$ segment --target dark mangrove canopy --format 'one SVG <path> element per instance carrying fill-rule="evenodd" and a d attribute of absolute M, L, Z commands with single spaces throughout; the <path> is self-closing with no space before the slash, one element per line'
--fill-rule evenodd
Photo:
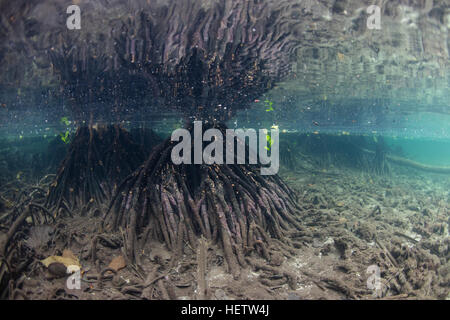
<path fill-rule="evenodd" d="M 222 0 L 209 1 L 187 0 L 170 0 L 166 1 L 133 1 L 132 5 L 117 1 L 79 1 L 83 9 L 82 30 L 67 30 L 65 22 L 65 1 L 47 1 L 43 4 L 36 1 L 22 1 L 16 6 L 2 5 L 13 19 L 8 22 L 9 30 L 2 30 L 4 36 L 9 35 L 9 43 L 0 50 L 0 59 L 6 59 L 8 54 L 20 51 L 34 59 L 36 69 L 49 69 L 50 73 L 57 75 L 62 92 L 71 102 L 72 110 L 77 117 L 85 117 L 91 103 L 108 105 L 119 110 L 125 103 L 119 100 L 124 97 L 139 97 L 154 101 L 162 108 L 176 109 L 188 117 L 204 119 L 225 120 L 231 117 L 237 110 L 246 108 L 253 101 L 290 73 L 296 50 L 299 44 L 297 26 L 299 22 L 291 16 L 295 1 L 249 0 L 242 1 Z M 53 17 L 47 17 L 52 12 L 61 12 Z M 10 68 L 21 69 L 19 64 Z M 6 11 L 2 16 L 7 19 Z M 11 37 L 11 31 L 17 36 Z"/>
<path fill-rule="evenodd" d="M 326 114 L 326 118 L 334 119 L 350 114 L 349 121 L 356 120 L 355 113 L 372 121 L 380 115 L 403 115 L 420 111 L 448 113 L 449 54 L 450 50 L 448 33 L 450 17 L 448 1 L 396 0 L 380 2 L 382 30 L 368 30 L 366 8 L 374 2 L 370 0 L 272 0 L 254 1 L 132 0 L 77 0 L 82 16 L 81 30 L 67 30 L 67 7 L 75 2 L 67 0 L 0 0 L 0 101 L 10 111 L 31 110 L 63 112 L 60 104 L 71 108 L 80 118 L 87 119 L 93 110 L 100 115 L 119 113 L 122 118 L 126 109 L 135 114 L 141 114 L 136 106 L 152 111 L 178 110 L 188 116 L 227 118 L 237 110 L 246 108 L 253 97 L 270 88 L 274 88 L 268 93 L 275 105 L 283 107 L 281 118 L 299 121 Z M 274 85 L 291 71 L 292 75 L 284 82 Z M 0 115 L 10 116 L 4 109 L 0 109 Z M 195 67 L 197 74 L 190 72 Z"/>
<path fill-rule="evenodd" d="M 252 101 L 271 88 L 272 84 L 280 80 L 289 74 L 295 51 L 299 43 L 295 27 L 298 22 L 290 17 L 292 1 L 236 1 L 226 0 L 212 1 L 207 7 L 197 0 L 181 1 L 172 0 L 163 5 L 154 3 L 126 21 L 123 25 L 116 47 L 117 56 L 121 59 L 120 65 L 127 69 L 142 73 L 148 84 L 151 96 L 162 97 L 170 105 L 176 107 L 185 114 L 201 118 L 228 119 L 237 110 L 247 107 Z"/>

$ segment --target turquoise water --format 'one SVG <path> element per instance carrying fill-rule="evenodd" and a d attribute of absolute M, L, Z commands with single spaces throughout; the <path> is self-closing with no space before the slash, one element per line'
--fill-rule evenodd
<path fill-rule="evenodd" d="M 399 147 L 404 152 L 404 157 L 425 164 L 440 166 L 450 166 L 450 140 L 446 140 L 442 139 L 438 140 L 434 140 L 425 138 L 412 138 L 408 139 L 394 138 L 389 137 L 384 140 L 391 148 L 395 149 Z"/>
<path fill-rule="evenodd" d="M 354 123 L 350 125 L 339 125 L 320 120 L 320 125 L 316 126 L 308 120 L 293 121 L 279 115 L 277 121 L 273 121 L 270 115 L 258 112 L 258 108 L 254 108 L 245 112 L 255 113 L 255 117 L 246 118 L 241 115 L 228 122 L 229 128 L 265 128 L 270 129 L 272 123 L 278 127 L 281 133 L 290 133 L 325 134 L 341 136 L 363 136 L 369 140 L 383 137 L 393 155 L 401 156 L 424 164 L 440 166 L 450 166 L 450 116 L 441 114 L 425 113 L 402 116 L 400 121 L 391 121 L 380 126 L 369 123 Z M 67 131 L 74 133 L 77 127 L 77 123 L 70 122 L 69 126 L 62 123 L 51 123 L 43 118 L 21 119 L 15 122 L 3 123 L 0 127 L 0 140 L 7 141 L 12 145 L 19 144 L 28 138 L 41 138 L 47 142 Z M 168 137 L 173 130 L 183 125 L 183 120 L 173 114 L 158 114 L 153 121 L 144 121 L 140 122 L 122 121 L 123 125 L 128 128 L 145 126 L 164 136 Z M 345 123 L 345 115 L 342 116 L 341 123 Z"/>

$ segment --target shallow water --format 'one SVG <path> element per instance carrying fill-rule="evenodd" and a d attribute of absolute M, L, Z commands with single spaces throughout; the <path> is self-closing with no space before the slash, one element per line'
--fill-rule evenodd
<path fill-rule="evenodd" d="M 450 74 L 448 30 L 450 26 L 449 10 L 438 0 L 422 4 L 388 1 L 383 4 L 382 31 L 365 28 L 364 1 L 267 1 L 268 7 L 260 8 L 261 2 L 224 0 L 225 7 L 190 1 L 178 6 L 175 0 L 164 2 L 174 10 L 165 10 L 159 1 L 77 1 L 85 14 L 86 28 L 66 31 L 64 2 L 0 2 L 0 186 L 0 248 L 15 268 L 23 265 L 21 272 L 11 273 L 0 263 L 0 298 L 39 298 L 44 292 L 51 299 L 64 298 L 93 299 L 95 290 L 101 299 L 205 299 L 324 299 L 419 298 L 450 299 Z M 223 122 L 230 129 L 278 130 L 281 168 L 277 177 L 261 177 L 258 166 L 176 166 L 168 159 L 174 145 L 163 142 L 177 129 L 188 127 L 195 120 L 203 120 L 224 131 Z M 69 254 L 92 279 L 83 279 L 84 292 L 69 290 L 43 260 L 55 254 Z M 114 256 L 128 260 L 115 272 L 137 286 L 128 290 L 117 276 L 109 275 L 105 290 L 97 273 L 111 265 Z M 366 283 L 369 267 L 379 267 L 388 284 L 377 292 Z M 164 280 L 143 290 L 141 278 L 165 272 Z M 40 284 L 34 289 L 19 278 L 25 273 Z M 204 253 L 197 249 L 197 240 L 208 238 Z M 285 8 L 272 16 L 265 11 L 279 7 Z M 3 243 L 11 227 L 19 228 Z M 131 267 L 139 258 L 141 270 Z M 269 151 L 273 137 L 266 134 Z M 272 32 L 288 33 L 277 38 Z M 20 264 L 28 259 L 37 264 Z"/>

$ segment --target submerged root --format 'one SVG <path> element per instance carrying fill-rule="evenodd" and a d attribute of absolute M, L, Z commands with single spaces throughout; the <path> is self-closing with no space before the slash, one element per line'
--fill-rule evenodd
<path fill-rule="evenodd" d="M 372 169 L 375 174 L 382 175 L 388 175 L 392 172 L 391 171 L 389 164 L 387 160 L 387 155 L 385 150 L 381 144 L 377 144 L 377 146 L 375 154 L 373 161 Z"/>
<path fill-rule="evenodd" d="M 101 204 L 109 200 L 118 184 L 144 161 L 144 153 L 140 147 L 133 142 L 128 132 L 118 125 L 110 125 L 105 127 L 95 128 L 91 126 L 79 128 L 74 138 L 67 155 L 60 167 L 55 181 L 51 184 L 46 203 L 46 207 L 54 209 L 58 212 L 62 210 L 72 215 L 71 210 L 76 207 L 83 208 L 91 203 Z"/>
<path fill-rule="evenodd" d="M 203 237 L 207 240 L 220 245 L 223 249 L 229 270 L 233 275 L 238 276 L 240 266 L 246 266 L 245 256 L 255 251 L 259 256 L 269 259 L 269 248 L 271 239 L 275 238 L 286 244 L 292 245 L 287 237 L 290 232 L 301 228 L 294 215 L 299 209 L 294 192 L 277 176 L 261 176 L 258 168 L 246 165 L 174 165 L 171 160 L 172 142 L 168 140 L 155 149 L 147 161 L 120 185 L 107 213 L 104 218 L 104 229 L 116 230 L 121 227 L 126 229 L 126 253 L 131 261 L 139 260 L 137 238 L 141 233 L 145 241 L 152 239 L 162 240 L 173 253 L 174 261 L 181 257 L 186 243 L 192 248 L 196 248 L 198 238 Z"/>

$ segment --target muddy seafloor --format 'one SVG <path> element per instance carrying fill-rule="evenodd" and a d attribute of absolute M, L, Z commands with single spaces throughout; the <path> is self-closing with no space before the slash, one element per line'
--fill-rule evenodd
<path fill-rule="evenodd" d="M 10 244 L 18 247 L 23 264 L 22 269 L 9 284 L 7 299 L 222 299 L 450 299 L 450 241 L 449 237 L 450 183 L 448 176 L 421 172 L 394 166 L 390 176 L 377 176 L 350 169 L 282 170 L 281 175 L 290 186 L 298 192 L 303 229 L 293 236 L 300 244 L 287 259 L 281 247 L 276 249 L 269 262 L 255 257 L 253 265 L 260 265 L 259 271 L 251 268 L 243 269 L 238 280 L 227 272 L 227 266 L 221 249 L 211 244 L 206 244 L 206 258 L 200 258 L 199 253 L 186 243 L 183 257 L 175 266 L 171 265 L 171 254 L 162 243 L 148 242 L 139 254 L 140 266 L 126 264 L 122 258 L 123 234 L 104 233 L 101 227 L 101 215 L 95 211 L 84 217 L 75 212 L 73 217 L 62 218 L 53 223 L 49 217 L 45 227 L 33 227 L 33 221 L 29 221 L 17 243 Z M 60 256 L 68 252 L 81 262 L 81 289 L 69 290 L 66 284 L 68 276 L 46 268 L 41 261 L 50 256 Z M 2 189 L 4 199 L 11 193 L 17 192 L 17 183 L 11 190 Z M 201 285 L 206 286 L 206 294 L 201 295 L 198 289 Z M 379 277 L 374 278 L 374 271 L 379 270 Z M 8 230 L 2 229 L 3 236 Z"/>

